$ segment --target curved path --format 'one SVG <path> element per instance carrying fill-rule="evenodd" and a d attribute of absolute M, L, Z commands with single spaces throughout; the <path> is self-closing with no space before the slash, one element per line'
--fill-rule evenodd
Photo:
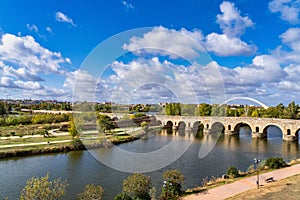
<path fill-rule="evenodd" d="M 256 184 L 256 180 L 257 176 L 253 176 L 248 178 L 244 178 L 234 182 L 235 183 L 228 184 L 214 188 L 210 189 L 206 191 L 195 194 L 189 195 L 185 197 L 181 198 L 184 200 L 208 200 L 206 199 L 213 200 L 221 200 L 234 196 L 238 194 L 257 187 Z M 260 185 L 269 184 L 264 181 L 264 180 L 273 176 L 275 181 L 278 180 L 286 178 L 297 174 L 300 174 L 300 164 L 298 164 L 293 166 L 261 174 L 260 175 Z"/>

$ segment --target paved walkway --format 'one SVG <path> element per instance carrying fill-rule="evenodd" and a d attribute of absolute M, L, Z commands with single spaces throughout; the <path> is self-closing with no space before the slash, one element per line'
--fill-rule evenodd
<path fill-rule="evenodd" d="M 251 177 L 242 179 L 230 184 L 228 184 L 211 189 L 208 190 L 200 193 L 190 195 L 183 198 L 181 199 L 186 200 L 208 200 L 206 199 L 213 200 L 222 200 L 236 195 L 251 189 L 257 188 L 256 183 L 257 176 L 253 176 Z M 265 182 L 265 178 L 266 179 L 270 177 L 274 177 L 274 181 L 286 178 L 293 175 L 300 174 L 300 164 L 298 164 L 293 166 L 262 174 L 260 174 L 260 185 L 262 185 L 269 184 Z"/>

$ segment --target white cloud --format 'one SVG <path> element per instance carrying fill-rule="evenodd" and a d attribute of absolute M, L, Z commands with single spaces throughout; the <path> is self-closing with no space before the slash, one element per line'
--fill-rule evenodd
<path fill-rule="evenodd" d="M 46 27 L 46 31 L 51 34 L 53 34 L 52 28 L 50 27 Z"/>
<path fill-rule="evenodd" d="M 122 45 L 124 49 L 140 54 L 144 53 L 144 52 L 157 55 L 157 54 L 166 56 L 167 55 L 173 58 L 182 57 L 187 59 L 192 58 L 199 56 L 199 51 L 203 51 L 199 43 L 204 38 L 201 32 L 196 30 L 191 32 L 184 29 L 177 31 L 173 29 L 169 29 L 159 26 L 161 27 L 154 27 L 151 31 L 144 34 L 143 37 L 132 37 L 129 43 Z"/>
<path fill-rule="evenodd" d="M 32 31 L 36 33 L 39 37 L 45 40 L 46 40 L 46 36 L 41 34 L 39 31 L 38 27 L 36 25 L 32 24 L 33 25 L 28 24 L 26 25 L 28 29 L 28 30 L 32 32 Z"/>
<path fill-rule="evenodd" d="M 299 18 L 300 6 L 300 1 L 298 0 L 274 0 L 269 3 L 269 8 L 272 13 L 280 13 L 280 18 L 283 20 L 288 22 L 292 24 L 297 24 L 300 22 Z"/>
<path fill-rule="evenodd" d="M 208 51 L 213 52 L 217 55 L 222 56 L 231 56 L 246 55 L 250 55 L 254 54 L 257 50 L 257 47 L 254 45 L 250 45 L 246 43 L 238 38 L 231 38 L 224 34 L 210 33 L 212 34 L 207 35 L 206 37 L 206 41 L 205 46 Z"/>
<path fill-rule="evenodd" d="M 55 73 L 60 74 L 64 72 L 61 69 L 61 65 L 70 61 L 62 57 L 61 53 L 57 52 L 53 52 L 43 47 L 38 43 L 35 40 L 32 36 L 16 36 L 12 34 L 5 34 L 1 36 L 0 51 L 0 60 L 4 62 L 11 63 L 19 67 L 23 67 L 29 70 L 34 73 L 40 73 L 38 72 L 49 73 Z"/>
<path fill-rule="evenodd" d="M 129 11 L 130 9 L 134 9 L 134 6 L 130 3 L 129 3 L 126 1 L 122 1 L 123 6 L 125 7 L 126 11 Z"/>
<path fill-rule="evenodd" d="M 225 34 L 229 37 L 235 37 L 240 36 L 244 34 L 246 28 L 254 26 L 252 20 L 248 17 L 247 16 L 243 17 L 240 15 L 240 11 L 236 8 L 234 3 L 226 1 L 225 1 L 220 5 L 220 9 L 222 14 L 218 14 L 217 17 L 217 22 L 222 30 L 224 34 Z"/>
<path fill-rule="evenodd" d="M 29 30 L 32 31 L 36 32 L 37 34 L 39 32 L 38 27 L 36 25 L 32 25 L 28 24 L 26 25 Z"/>
<path fill-rule="evenodd" d="M 75 27 L 78 26 L 72 21 L 74 20 L 68 17 L 68 16 L 61 12 L 56 12 L 55 15 L 56 20 L 60 22 L 63 22 L 68 23 Z"/>
<path fill-rule="evenodd" d="M 12 76 L 17 78 L 18 79 L 33 81 L 42 81 L 44 80 L 35 73 L 31 72 L 25 68 L 24 67 L 16 69 L 11 66 L 7 66 L 2 63 L 2 65 L 0 62 L 0 71 L 2 71 L 2 75 L 5 76 Z"/>
<path fill-rule="evenodd" d="M 286 32 L 280 35 L 280 39 L 281 38 L 283 43 L 287 45 L 293 50 L 299 52 L 300 52 L 300 28 L 289 28 Z"/>
<path fill-rule="evenodd" d="M 1 72 L 0 88 L 1 92 L 5 87 L 6 93 L 18 97 L 32 97 L 41 98 L 42 95 L 45 98 L 52 99 L 68 93 L 65 90 L 47 87 L 41 84 L 44 80 L 43 76 L 46 74 L 54 75 L 53 81 L 56 81 L 57 75 L 62 76 L 67 72 L 62 67 L 71 63 L 71 59 L 62 57 L 61 53 L 57 52 L 53 52 L 43 47 L 38 43 L 35 40 L 32 36 L 19 36 L 5 33 L 0 38 L 0 74 Z"/>
<path fill-rule="evenodd" d="M 9 77 L 1 77 L 0 80 L 0 87 L 3 87 L 11 89 L 34 90 L 41 89 L 42 87 L 38 82 L 28 81 L 24 81 L 18 80 L 16 81 Z"/>

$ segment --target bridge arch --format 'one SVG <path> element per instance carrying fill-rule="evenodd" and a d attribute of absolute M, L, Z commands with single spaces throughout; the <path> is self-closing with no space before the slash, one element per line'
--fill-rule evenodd
<path fill-rule="evenodd" d="M 186 123 L 183 121 L 179 121 L 178 124 L 178 129 L 181 130 L 185 130 L 186 126 Z"/>
<path fill-rule="evenodd" d="M 297 129 L 295 133 L 294 133 L 297 141 L 299 139 L 300 129 L 300 128 L 298 129 Z"/>
<path fill-rule="evenodd" d="M 112 118 L 113 121 L 118 121 L 120 119 L 116 116 L 115 116 L 113 117 Z"/>
<path fill-rule="evenodd" d="M 225 131 L 225 127 L 223 123 L 219 122 L 214 122 L 211 126 L 211 133 L 217 133 L 221 132 L 223 134 Z"/>
<path fill-rule="evenodd" d="M 270 127 L 276 127 L 279 131 L 280 129 L 282 139 L 284 135 L 284 129 L 278 125 L 276 124 L 269 124 L 265 126 L 264 125 L 263 131 L 264 132 L 262 132 L 265 137 L 268 137 L 268 131 Z M 270 137 L 270 132 L 269 135 Z"/>
<path fill-rule="evenodd" d="M 192 129 L 195 130 L 199 130 L 204 128 L 204 124 L 202 123 L 200 122 L 202 121 L 195 121 L 193 124 Z"/>
<path fill-rule="evenodd" d="M 250 135 L 252 133 L 252 129 L 250 125 L 249 124 L 244 122 L 239 122 L 241 123 L 238 123 L 235 125 L 233 130 L 235 134 L 240 134 L 240 131 L 242 127 L 246 127 L 250 128 Z"/>
<path fill-rule="evenodd" d="M 167 129 L 168 128 L 172 128 L 173 127 L 173 123 L 170 119 L 169 121 L 167 121 L 165 125 Z"/>

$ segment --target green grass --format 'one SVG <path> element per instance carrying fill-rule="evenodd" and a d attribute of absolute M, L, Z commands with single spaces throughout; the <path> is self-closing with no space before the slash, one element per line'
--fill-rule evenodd
<path fill-rule="evenodd" d="M 19 134 L 25 135 L 29 135 L 36 134 L 40 131 L 52 129 L 58 128 L 60 127 L 60 123 L 57 123 L 53 124 L 37 124 L 25 125 L 7 126 L 0 126 L 0 136 L 11 136 L 11 132 L 15 132 L 16 135 L 21 135 Z"/>
<path fill-rule="evenodd" d="M 46 138 L 42 137 L 38 138 L 26 138 L 12 139 L 0 140 L 0 146 L 3 145 L 20 144 L 32 143 L 39 142 L 55 141 L 66 140 L 72 139 L 72 137 L 68 135 L 66 136 L 59 136 Z"/>

